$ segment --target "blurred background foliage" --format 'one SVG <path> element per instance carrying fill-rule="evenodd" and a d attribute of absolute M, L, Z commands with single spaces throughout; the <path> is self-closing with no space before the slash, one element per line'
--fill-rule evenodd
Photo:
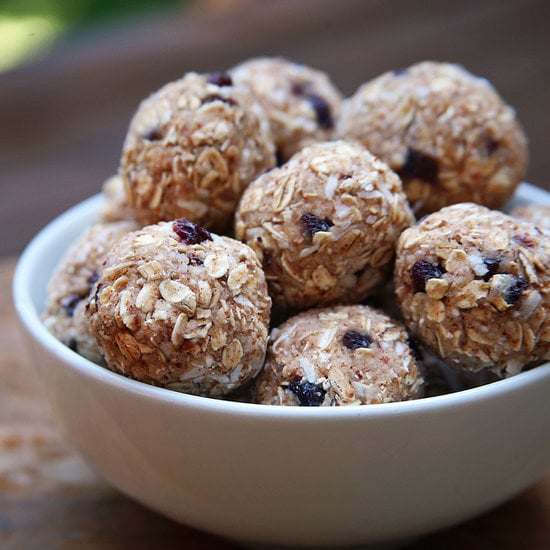
<path fill-rule="evenodd" d="M 0 0 L 0 72 L 4 72 L 44 55 L 50 50 L 57 41 L 78 31 L 81 32 L 106 23 L 115 23 L 126 17 L 143 17 L 149 12 L 169 8 L 182 7 L 186 0 L 102 0 Z"/>

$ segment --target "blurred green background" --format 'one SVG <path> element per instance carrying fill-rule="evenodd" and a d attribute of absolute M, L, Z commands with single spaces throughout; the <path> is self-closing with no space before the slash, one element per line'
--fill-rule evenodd
<path fill-rule="evenodd" d="M 1 0 L 0 5 L 0 72 L 5 72 L 20 65 L 46 55 L 56 42 L 69 35 L 78 32 L 84 32 L 106 23 L 115 24 L 123 18 L 132 18 L 141 17 L 150 12 L 183 5 L 184 0 L 111 0 Z"/>

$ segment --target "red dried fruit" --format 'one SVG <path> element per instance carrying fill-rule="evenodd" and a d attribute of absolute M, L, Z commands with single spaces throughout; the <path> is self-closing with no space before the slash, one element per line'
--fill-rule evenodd
<path fill-rule="evenodd" d="M 484 143 L 487 155 L 491 155 L 495 153 L 499 147 L 500 145 L 499 141 L 496 140 L 490 137 L 487 137 Z"/>
<path fill-rule="evenodd" d="M 327 129 L 332 129 L 334 126 L 334 122 L 330 105 L 328 103 L 325 99 L 316 94 L 312 93 L 306 96 L 315 112 L 317 120 L 318 125 L 322 128 Z"/>
<path fill-rule="evenodd" d="M 310 238 L 312 238 L 315 233 L 323 231 L 329 231 L 333 224 L 328 218 L 321 218 L 311 213 L 306 213 L 301 216 L 301 220 Z"/>
<path fill-rule="evenodd" d="M 178 218 L 173 223 L 173 229 L 183 243 L 189 245 L 198 244 L 206 240 L 212 240 L 212 237 L 209 231 L 202 227 L 184 218 Z"/>
<path fill-rule="evenodd" d="M 399 68 L 392 71 L 392 72 L 394 76 L 399 76 L 397 77 L 403 76 L 408 73 L 408 68 Z"/>
<path fill-rule="evenodd" d="M 299 401 L 301 406 L 319 406 L 323 403 L 326 392 L 322 387 L 306 380 L 301 380 L 298 376 L 289 383 L 289 389 L 295 394 Z"/>
<path fill-rule="evenodd" d="M 98 280 L 99 278 L 99 271 L 96 269 L 94 269 L 91 274 L 88 280 L 89 285 L 91 290 L 92 288 Z"/>
<path fill-rule="evenodd" d="M 143 138 L 147 140 L 152 142 L 161 140 L 163 138 L 163 134 L 161 132 L 158 128 L 153 128 L 146 132 L 143 136 Z"/>
<path fill-rule="evenodd" d="M 403 179 L 419 179 L 428 183 L 435 184 L 438 182 L 438 174 L 439 168 L 437 159 L 414 149 L 408 148 L 407 155 L 404 164 L 395 172 Z"/>
<path fill-rule="evenodd" d="M 495 258 L 487 258 L 482 260 L 487 268 L 487 273 L 483 276 L 483 280 L 488 282 L 493 275 L 497 273 L 500 264 L 500 260 Z"/>
<path fill-rule="evenodd" d="M 203 265 L 203 260 L 197 256 L 193 255 L 190 255 L 188 256 L 189 264 L 190 265 L 194 266 Z"/>
<path fill-rule="evenodd" d="M 291 90 L 294 95 L 303 97 L 309 101 L 316 115 L 318 125 L 322 128 L 331 129 L 334 127 L 334 122 L 330 105 L 326 100 L 314 92 L 311 82 L 307 81 L 294 81 L 291 86 Z"/>
<path fill-rule="evenodd" d="M 70 317 L 72 317 L 76 308 L 78 304 L 83 298 L 81 295 L 74 293 L 63 298 L 60 302 L 66 313 Z"/>
<path fill-rule="evenodd" d="M 222 71 L 214 72 L 207 75 L 207 82 L 216 85 L 220 87 L 227 86 L 232 86 L 233 84 L 232 78 L 230 74 L 226 72 Z"/>
<path fill-rule="evenodd" d="M 216 101 L 220 101 L 227 104 L 232 106 L 236 106 L 238 105 L 237 101 L 230 97 L 224 97 L 218 94 L 211 94 L 209 95 L 208 95 L 202 99 L 202 104 L 204 104 Z"/>
<path fill-rule="evenodd" d="M 361 333 L 357 331 L 352 330 L 348 331 L 343 335 L 342 340 L 343 345 L 349 349 L 355 350 L 361 348 L 367 348 L 371 345 L 372 341 L 368 335 Z"/>
<path fill-rule="evenodd" d="M 503 297 L 507 304 L 514 305 L 520 298 L 524 291 L 529 285 L 528 281 L 520 277 L 518 277 L 512 286 L 509 287 Z"/>
<path fill-rule="evenodd" d="M 424 260 L 418 260 L 412 267 L 410 271 L 414 292 L 425 292 L 426 282 L 430 279 L 435 278 L 439 278 L 443 275 L 444 271 L 439 265 L 435 265 Z"/>

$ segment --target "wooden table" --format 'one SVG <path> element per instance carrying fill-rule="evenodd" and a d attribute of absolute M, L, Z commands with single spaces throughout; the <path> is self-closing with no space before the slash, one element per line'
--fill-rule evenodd
<path fill-rule="evenodd" d="M 5 550 L 111 550 L 170 549 L 175 548 L 217 550 L 236 548 L 234 544 L 168 520 L 132 501 L 108 485 L 81 460 L 65 441 L 50 413 L 23 345 L 11 299 L 11 283 L 15 259 L 0 259 L 0 549 Z M 414 550 L 542 550 L 550 547 L 550 472 L 536 485 L 497 509 L 471 521 L 420 540 L 407 548 Z"/>

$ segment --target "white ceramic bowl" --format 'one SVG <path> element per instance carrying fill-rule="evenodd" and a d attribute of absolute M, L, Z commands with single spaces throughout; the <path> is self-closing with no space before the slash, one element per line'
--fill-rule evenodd
<path fill-rule="evenodd" d="M 550 464 L 550 363 L 502 381 L 448 395 L 401 403 L 335 408 L 274 407 L 222 401 L 181 394 L 132 381 L 93 364 L 59 343 L 44 327 L 39 318 L 45 299 L 47 282 L 53 268 L 67 246 L 94 218 L 102 199 L 98 195 L 74 207 L 48 225 L 30 243 L 19 261 L 14 282 L 14 300 L 32 355 L 52 407 L 66 435 L 85 459 L 119 490 L 177 521 L 246 543 L 291 545 L 336 546 L 380 543 L 408 539 L 466 520 L 508 499 L 537 480 Z M 524 183 L 515 202 L 550 202 L 549 194 Z"/>

